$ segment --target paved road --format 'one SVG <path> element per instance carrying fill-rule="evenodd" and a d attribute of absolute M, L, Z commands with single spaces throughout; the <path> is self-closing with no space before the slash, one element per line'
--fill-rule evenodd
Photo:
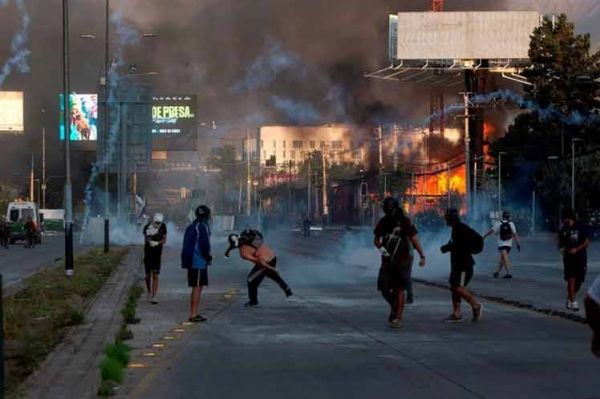
<path fill-rule="evenodd" d="M 600 362 L 591 356 L 588 348 L 590 333 L 582 324 L 500 304 L 485 302 L 485 317 L 479 324 L 467 322 L 457 325 L 445 325 L 441 321 L 451 311 L 447 290 L 419 285 L 419 301 L 407 309 L 404 328 L 397 330 L 388 329 L 386 322 L 387 311 L 374 289 L 375 269 L 320 261 L 315 258 L 280 252 L 282 274 L 293 287 L 296 295 L 287 300 L 273 283 L 266 280 L 260 290 L 261 308 L 244 310 L 245 295 L 243 283 L 248 267 L 237 260 L 217 260 L 211 271 L 211 283 L 205 304 L 210 319 L 208 323 L 190 328 L 177 339 L 170 353 L 156 356 L 150 369 L 131 370 L 127 396 L 134 398 L 234 398 L 350 398 L 381 397 L 426 398 L 600 398 Z M 183 320 L 187 304 L 187 293 L 175 250 L 167 250 L 163 275 L 163 300 L 155 307 L 142 303 L 142 324 L 138 328 L 159 332 Z M 152 342 L 139 342 L 135 345 L 143 352 Z M 240 295 L 227 296 L 231 289 L 240 289 Z M 216 301 L 222 295 L 229 300 Z"/>
<path fill-rule="evenodd" d="M 0 247 L 0 272 L 3 276 L 4 287 L 9 287 L 19 283 L 24 278 L 34 273 L 42 267 L 51 265 L 58 259 L 64 257 L 64 234 L 57 234 L 59 235 L 44 236 L 42 245 L 38 245 L 33 249 L 26 249 L 20 244 L 11 245 L 9 250 Z M 79 240 L 75 239 L 75 252 L 79 249 Z"/>

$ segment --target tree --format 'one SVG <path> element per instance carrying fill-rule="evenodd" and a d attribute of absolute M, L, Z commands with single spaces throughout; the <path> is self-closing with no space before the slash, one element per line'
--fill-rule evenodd
<path fill-rule="evenodd" d="M 565 171 L 570 161 L 570 140 L 576 137 L 585 139 L 583 144 L 578 144 L 578 151 L 593 152 L 600 144 L 600 119 L 598 112 L 600 105 L 597 96 L 594 80 L 600 76 L 600 51 L 591 53 L 590 34 L 576 34 L 574 26 L 563 13 L 553 22 L 547 18 L 533 33 L 530 45 L 529 56 L 532 65 L 522 73 L 532 85 L 524 85 L 526 110 L 516 118 L 504 137 L 491 144 L 492 155 L 502 151 L 511 155 L 507 160 L 513 159 L 516 163 L 521 159 L 538 162 L 538 171 L 532 174 L 532 188 L 537 188 L 548 196 L 543 199 L 551 208 L 556 205 L 555 201 L 563 201 L 570 197 L 570 184 L 566 184 L 567 173 L 551 173 L 542 169 L 547 166 L 547 156 L 560 156 Z M 580 187 L 586 187 L 586 191 L 578 190 L 576 197 L 581 207 L 588 203 L 590 198 L 597 198 L 600 191 L 599 186 L 591 187 L 582 178 Z M 598 165 L 591 154 L 588 161 L 582 163 L 582 176 L 591 181 L 599 181 L 600 175 L 598 168 L 584 169 L 585 165 Z"/>

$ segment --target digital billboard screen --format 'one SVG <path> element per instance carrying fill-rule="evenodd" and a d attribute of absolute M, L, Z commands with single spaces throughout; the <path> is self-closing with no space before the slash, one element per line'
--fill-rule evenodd
<path fill-rule="evenodd" d="M 97 94 L 70 94 L 70 141 L 93 141 L 97 140 L 98 134 L 97 126 L 98 120 L 98 98 Z M 60 98 L 60 139 L 64 141 L 65 137 L 63 118 L 64 110 L 63 96 L 61 93 Z"/>
<path fill-rule="evenodd" d="M 152 133 L 159 135 L 185 134 L 196 129 L 196 95 L 174 95 L 172 96 L 158 96 L 153 98 L 152 111 L 153 126 Z"/>
<path fill-rule="evenodd" d="M 0 91 L 0 133 L 23 133 L 24 129 L 23 106 L 23 92 L 11 91 Z"/>

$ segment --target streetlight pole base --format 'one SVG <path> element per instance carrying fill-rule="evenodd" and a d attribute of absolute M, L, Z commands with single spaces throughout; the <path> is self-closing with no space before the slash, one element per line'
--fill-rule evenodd
<path fill-rule="evenodd" d="M 105 218 L 104 225 L 104 253 L 108 253 L 110 251 L 109 232 L 110 222 L 108 218 Z"/>

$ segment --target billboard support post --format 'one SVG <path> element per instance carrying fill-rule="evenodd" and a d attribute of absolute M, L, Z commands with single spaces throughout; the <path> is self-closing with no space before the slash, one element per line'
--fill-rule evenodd
<path fill-rule="evenodd" d="M 42 192 L 42 196 L 40 200 L 42 208 L 46 210 L 46 192 L 47 188 L 46 175 L 46 140 L 45 117 L 45 109 L 42 109 L 43 126 L 42 129 L 42 187 L 41 185 Z"/>
<path fill-rule="evenodd" d="M 465 134 L 464 138 L 465 142 L 465 170 L 466 192 L 466 196 L 465 200 L 466 206 L 466 211 L 468 215 L 471 210 L 471 182 L 472 178 L 471 171 L 471 150 L 470 145 L 471 141 L 469 125 L 469 110 L 470 102 L 469 97 L 471 93 L 467 92 L 463 92 L 464 106 L 464 126 Z"/>
<path fill-rule="evenodd" d="M 65 272 L 67 276 L 73 276 L 73 221 L 72 192 L 70 162 L 70 74 L 69 51 L 69 0 L 63 0 L 62 4 L 63 46 L 63 107 L 63 120 L 65 136 L 65 178 L 64 195 L 65 217 Z"/>

